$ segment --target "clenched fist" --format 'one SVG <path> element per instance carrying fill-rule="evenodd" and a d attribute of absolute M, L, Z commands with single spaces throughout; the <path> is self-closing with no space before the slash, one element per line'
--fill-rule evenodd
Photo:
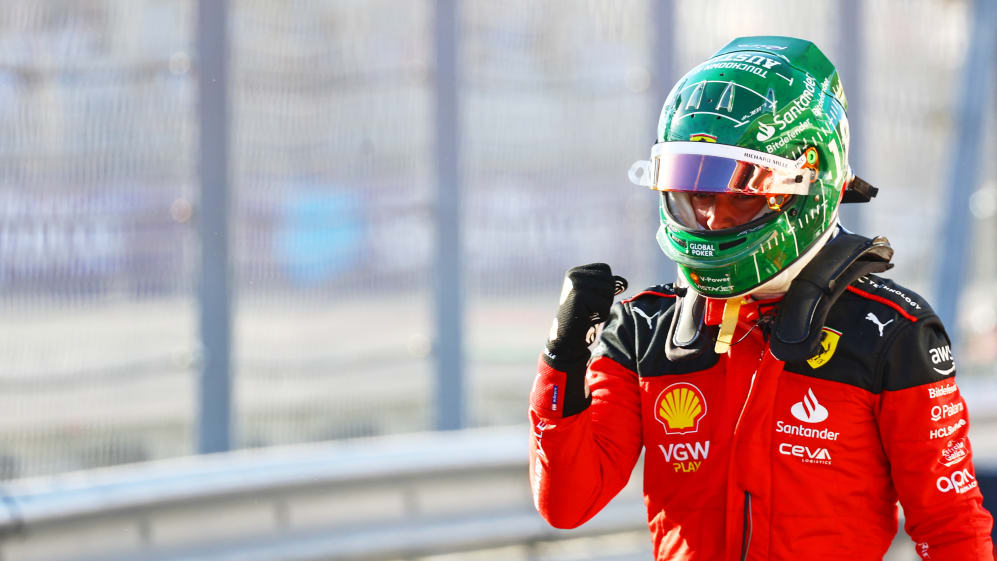
<path fill-rule="evenodd" d="M 614 296 L 626 290 L 628 282 L 622 277 L 613 275 L 610 266 L 604 263 L 593 263 L 572 268 L 565 274 L 558 310 L 550 330 L 546 347 L 546 354 L 551 359 L 572 361 L 588 357 L 588 347 L 594 340 L 596 326 L 607 320 Z"/>

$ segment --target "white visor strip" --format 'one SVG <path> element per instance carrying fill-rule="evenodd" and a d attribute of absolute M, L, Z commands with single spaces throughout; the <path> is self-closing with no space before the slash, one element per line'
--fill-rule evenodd
<path fill-rule="evenodd" d="M 684 154 L 713 156 L 747 162 L 771 168 L 780 168 L 793 171 L 801 169 L 799 165 L 793 160 L 741 147 L 705 142 L 666 142 L 654 144 L 651 151 L 652 157 L 661 154 Z"/>

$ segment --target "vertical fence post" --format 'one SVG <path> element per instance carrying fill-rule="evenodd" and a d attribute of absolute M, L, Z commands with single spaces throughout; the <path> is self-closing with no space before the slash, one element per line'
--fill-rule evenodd
<path fill-rule="evenodd" d="M 969 206 L 969 198 L 978 183 L 980 167 L 980 148 L 984 141 L 983 126 L 986 104 L 994 99 L 994 65 L 997 61 L 997 54 L 994 36 L 997 32 L 997 4 L 991 0 L 975 0 L 970 17 L 971 33 L 962 70 L 962 79 L 958 102 L 955 106 L 958 112 L 956 127 L 952 132 L 951 152 L 948 159 L 949 168 L 942 187 L 949 194 L 948 205 L 944 218 L 943 240 L 935 273 L 934 299 L 936 312 L 945 324 L 953 343 L 958 343 L 959 329 L 957 322 L 959 299 L 966 281 L 969 229 L 972 222 Z"/>
<path fill-rule="evenodd" d="M 458 6 L 456 0 L 436 0 L 435 5 L 434 47 L 436 64 L 435 81 L 435 162 L 437 186 L 436 214 L 435 265 L 432 277 L 434 290 L 435 324 L 434 354 L 436 362 L 436 429 L 449 430 L 463 428 L 465 421 L 465 402 L 463 374 L 462 282 L 460 222 L 459 153 L 459 123 L 457 53 L 459 22 Z"/>
<path fill-rule="evenodd" d="M 230 366 L 231 329 L 229 255 L 229 206 L 228 79 L 227 0 L 199 0 L 197 16 L 199 153 L 200 198 L 199 219 L 199 234 L 201 249 L 201 264 L 198 297 L 202 355 L 198 402 L 198 452 L 207 453 L 229 450 L 231 446 L 231 389 Z"/>
<path fill-rule="evenodd" d="M 973 226 L 969 205 L 970 196 L 978 184 L 981 146 L 985 140 L 983 124 L 987 103 L 994 99 L 994 68 L 997 58 L 995 39 L 997 32 L 997 3 L 990 0 L 974 0 L 970 17 L 971 33 L 964 63 L 958 101 L 956 127 L 952 130 L 951 151 L 947 160 L 949 167 L 942 189 L 949 194 L 948 205 L 944 217 L 943 239 L 936 268 L 933 300 L 937 313 L 945 324 L 953 343 L 958 343 L 959 336 L 957 320 L 958 306 L 962 289 L 966 282 L 969 229 Z M 982 244 L 974 249 L 986 251 L 987 244 Z"/>
<path fill-rule="evenodd" d="M 650 113 L 651 117 L 650 144 L 656 142 L 658 118 L 666 97 L 677 80 L 676 73 L 676 40 L 675 3 L 671 0 L 650 0 L 651 21 L 653 26 L 651 30 L 651 78 Z M 674 281 L 676 277 L 676 266 L 653 244 L 656 265 L 654 272 L 656 276 L 654 283 L 664 283 Z M 654 242 L 654 233 L 659 223 L 657 192 L 649 191 L 655 197 L 648 203 L 653 211 L 653 229 L 650 234 L 650 239 Z"/>
<path fill-rule="evenodd" d="M 875 183 L 864 168 L 867 131 L 871 125 L 865 118 L 864 71 L 864 42 L 862 4 L 861 0 L 843 0 L 840 5 L 840 27 L 837 34 L 840 59 L 836 64 L 848 101 L 848 116 L 851 134 L 848 157 L 849 163 L 857 174 Z M 839 218 L 844 226 L 848 229 L 864 235 L 877 235 L 879 232 L 865 232 L 863 204 L 848 204 L 839 206 Z"/>

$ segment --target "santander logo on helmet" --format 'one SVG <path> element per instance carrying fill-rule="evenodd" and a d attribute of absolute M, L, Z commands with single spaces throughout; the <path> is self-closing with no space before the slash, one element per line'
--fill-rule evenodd
<path fill-rule="evenodd" d="M 756 139 L 760 142 L 763 142 L 771 139 L 775 132 L 775 127 L 760 121 L 758 123 L 759 131 L 756 135 Z"/>
<path fill-rule="evenodd" d="M 808 388 L 808 391 L 801 401 L 794 404 L 791 408 L 791 412 L 794 417 L 799 420 L 808 423 L 820 423 L 827 419 L 829 415 L 828 411 L 824 406 L 820 404 L 813 392 L 812 388 Z"/>

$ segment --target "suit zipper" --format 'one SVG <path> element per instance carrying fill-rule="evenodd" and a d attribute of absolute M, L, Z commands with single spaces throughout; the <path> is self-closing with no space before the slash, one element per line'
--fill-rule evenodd
<path fill-rule="evenodd" d="M 751 496 L 749 492 L 745 491 L 744 514 L 744 520 L 742 546 L 741 561 L 746 561 L 752 534 L 751 501 Z"/>

